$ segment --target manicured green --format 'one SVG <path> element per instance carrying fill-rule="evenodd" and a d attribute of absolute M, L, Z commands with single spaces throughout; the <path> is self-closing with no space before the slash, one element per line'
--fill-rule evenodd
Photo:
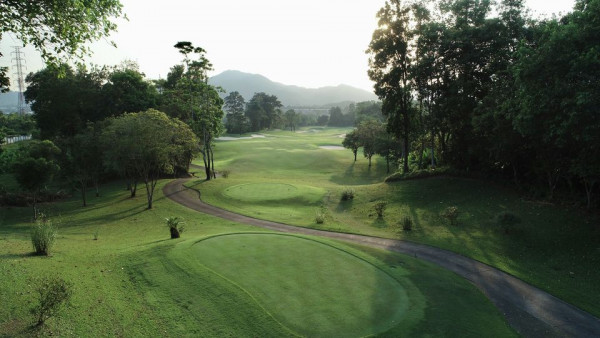
<path fill-rule="evenodd" d="M 415 241 L 451 250 L 499 268 L 547 291 L 595 315 L 600 317 L 600 295 L 597 291 L 597 284 L 600 279 L 600 251 L 597 244 L 600 240 L 600 221 L 597 216 L 569 207 L 537 201 L 525 200 L 511 189 L 480 180 L 441 177 L 384 183 L 387 176 L 385 161 L 379 157 L 374 157 L 373 166 L 369 169 L 367 160 L 361 156 L 355 163 L 351 150 L 338 150 L 320 149 L 320 145 L 342 144 L 342 135 L 351 129 L 311 128 L 294 133 L 283 131 L 264 133 L 268 137 L 260 138 L 217 142 L 216 170 L 230 170 L 229 178 L 206 182 L 199 180 L 189 184 L 202 191 L 202 200 L 223 208 L 255 217 L 308 227 Z M 284 199 L 270 202 L 242 200 L 230 197 L 225 191 L 246 184 L 257 186 L 273 184 L 289 184 L 295 186 L 312 186 L 326 191 L 322 200 L 307 202 Z M 521 222 L 513 226 L 508 234 L 496 221 L 496 216 L 505 210 L 520 218 Z M 452 226 L 440 215 L 449 206 L 457 206 L 459 211 L 457 225 Z M 412 231 L 403 232 L 398 224 L 406 215 L 413 219 Z M 373 207 L 382 200 L 388 202 L 383 218 L 378 218 Z M 315 212 L 323 206 L 326 210 L 326 221 L 322 224 L 315 223 Z M 350 187 L 355 191 L 353 200 L 341 201 L 342 193 Z"/>
<path fill-rule="evenodd" d="M 422 310 L 424 306 L 422 296 L 415 294 L 410 299 L 401 283 L 376 266 L 340 249 L 314 241 L 286 235 L 247 234 L 213 237 L 199 242 L 190 249 L 200 262 L 224 278 L 249 293 L 275 318 L 292 331 L 304 336 L 362 336 L 386 331 L 403 320 L 409 307 Z"/>
<path fill-rule="evenodd" d="M 63 202 L 41 206 L 58 227 L 58 237 L 51 257 L 33 256 L 29 234 L 31 217 L 29 208 L 0 208 L 0 336 L 28 337 L 38 333 L 31 327 L 36 321 L 29 311 L 35 304 L 35 278 L 57 275 L 74 285 L 70 304 L 55 317 L 50 318 L 40 333 L 44 335 L 75 336 L 215 336 L 290 336 L 297 332 L 330 329 L 336 324 L 326 322 L 324 318 L 314 318 L 322 326 L 304 327 L 298 324 L 299 309 L 272 309 L 274 303 L 266 300 L 257 286 L 261 279 L 267 290 L 281 296 L 285 295 L 273 278 L 290 282 L 313 282 L 316 289 L 306 290 L 306 301 L 301 293 L 290 294 L 289 300 L 300 299 L 313 309 L 333 314 L 344 320 L 361 317 L 366 326 L 356 328 L 363 334 L 385 331 L 384 335 L 395 336 L 406 334 L 420 336 L 447 334 L 457 336 L 468 334 L 504 337 L 514 335 L 497 309 L 471 284 L 452 273 L 427 263 L 401 255 L 319 239 L 258 234 L 266 231 L 197 213 L 165 198 L 160 190 L 167 181 L 160 181 L 156 192 L 154 208 L 147 211 L 143 190 L 133 200 L 122 181 L 102 187 L 100 198 L 91 197 L 87 208 L 81 207 L 78 195 Z M 361 313 L 378 314 L 389 305 L 409 303 L 399 322 L 390 323 L 391 313 L 369 322 Z M 186 223 L 182 238 L 171 241 L 165 218 L 179 215 Z M 230 257 L 249 259 L 244 253 L 252 253 L 259 264 L 231 266 L 217 265 L 216 259 Z M 383 299 L 379 290 L 361 290 L 359 285 L 370 282 L 389 289 L 393 297 Z M 334 290 L 334 283 L 343 290 L 354 290 L 356 294 L 340 301 L 341 292 Z M 234 246 L 222 240 L 227 239 L 244 239 Z M 344 274 L 341 264 L 348 265 L 348 271 Z M 350 330 L 340 324 L 339 330 Z"/>

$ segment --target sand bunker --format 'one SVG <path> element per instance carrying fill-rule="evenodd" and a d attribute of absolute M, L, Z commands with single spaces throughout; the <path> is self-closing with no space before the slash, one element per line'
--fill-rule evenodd
<path fill-rule="evenodd" d="M 345 148 L 341 146 L 320 146 L 318 147 L 322 149 L 333 150 L 344 150 Z"/>
<path fill-rule="evenodd" d="M 244 140 L 258 138 L 264 138 L 267 136 L 260 134 L 251 134 L 251 136 L 247 137 L 233 137 L 225 136 L 216 138 L 216 140 L 221 141 L 225 141 Z"/>

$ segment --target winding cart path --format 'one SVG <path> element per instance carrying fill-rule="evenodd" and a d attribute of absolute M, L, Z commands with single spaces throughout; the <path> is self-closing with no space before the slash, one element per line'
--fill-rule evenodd
<path fill-rule="evenodd" d="M 510 275 L 488 265 L 452 252 L 429 246 L 405 241 L 379 238 L 361 235 L 331 232 L 299 227 L 253 218 L 228 211 L 202 202 L 198 191 L 184 187 L 184 183 L 190 179 L 177 179 L 164 186 L 163 191 L 165 196 L 174 201 L 194 210 L 239 223 L 260 227 L 275 231 L 325 237 L 355 243 L 405 254 L 431 262 L 454 272 L 468 280 L 483 292 L 505 316 L 508 323 L 520 334 L 527 337 L 600 337 L 600 319 Z"/>

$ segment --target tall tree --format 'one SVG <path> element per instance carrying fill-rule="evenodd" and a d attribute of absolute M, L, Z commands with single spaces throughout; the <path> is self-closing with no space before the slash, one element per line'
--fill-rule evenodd
<path fill-rule="evenodd" d="M 279 109 L 283 106 L 279 100 L 275 95 L 269 95 L 263 92 L 254 94 L 246 108 L 246 115 L 250 121 L 251 127 L 251 131 L 259 131 L 265 128 L 271 128 L 276 121 Z"/>
<path fill-rule="evenodd" d="M 87 206 L 87 198 L 86 194 L 89 184 L 92 182 L 96 189 L 96 196 L 99 196 L 98 183 L 103 170 L 102 155 L 102 148 L 100 139 L 101 131 L 101 123 L 89 123 L 87 127 L 75 136 L 66 152 L 66 164 L 64 168 L 66 173 L 70 179 L 76 181 L 80 188 L 83 207 Z"/>
<path fill-rule="evenodd" d="M 62 64 L 58 68 L 51 66 L 36 73 L 29 74 L 26 79 L 28 87 L 24 94 L 27 102 L 31 103 L 31 107 L 34 113 L 34 117 L 40 130 L 41 139 L 50 139 L 59 137 L 68 138 L 72 137 L 85 127 L 88 121 L 94 122 L 104 118 L 101 90 L 102 83 L 105 79 L 105 72 L 101 69 L 94 69 L 89 71 L 84 67 L 79 67 L 74 71 L 70 66 Z"/>
<path fill-rule="evenodd" d="M 369 76 L 375 83 L 375 93 L 383 101 L 382 112 L 387 118 L 387 128 L 403 141 L 404 151 L 404 162 L 403 171 L 408 172 L 409 139 L 414 111 L 412 104 L 413 85 L 411 75 L 414 51 L 411 44 L 413 33 L 411 26 L 412 16 L 411 6 L 406 6 L 401 0 L 388 0 L 378 14 L 378 27 L 373 34 L 372 40 L 367 51 L 371 55 L 369 59 Z"/>
<path fill-rule="evenodd" d="M 242 134 L 247 130 L 248 124 L 247 119 L 244 114 L 246 106 L 246 103 L 242 95 L 238 91 L 233 91 L 225 97 L 224 102 L 224 109 L 227 113 L 226 118 L 227 121 L 226 126 L 227 132 L 232 133 Z"/>
<path fill-rule="evenodd" d="M 153 203 L 154 190 L 161 174 L 173 173 L 175 164 L 184 161 L 189 161 L 196 148 L 197 141 L 189 127 L 182 123 L 172 120 L 164 113 L 151 109 L 145 112 L 135 113 L 128 113 L 111 119 L 109 126 L 104 129 L 102 136 L 102 140 L 104 151 L 105 163 L 113 168 L 127 168 L 132 175 L 144 182 L 147 194 L 147 208 L 151 210 Z"/>
<path fill-rule="evenodd" d="M 385 125 L 379 121 L 371 120 L 366 120 L 359 124 L 356 129 L 356 133 L 358 137 L 359 143 L 363 148 L 363 153 L 365 157 L 369 160 L 369 167 L 371 167 L 372 163 L 371 164 L 372 156 L 378 152 L 378 146 L 379 138 L 383 135 L 387 134 Z"/>
<path fill-rule="evenodd" d="M 295 131 L 298 123 L 298 114 L 292 109 L 290 109 L 285 112 L 285 122 L 286 126 L 290 128 L 290 131 Z"/>
<path fill-rule="evenodd" d="M 344 139 L 342 142 L 343 147 L 352 150 L 354 156 L 354 160 L 356 163 L 358 149 L 362 146 L 360 138 L 357 132 L 357 130 L 353 130 L 345 135 Z"/>
<path fill-rule="evenodd" d="M 181 41 L 173 46 L 184 56 L 185 73 L 181 78 L 177 86 L 178 90 L 187 94 L 187 100 L 182 100 L 188 104 L 189 112 L 189 118 L 184 119 L 191 127 L 198 137 L 200 144 L 200 152 L 202 153 L 206 176 L 207 181 L 215 177 L 213 141 L 222 133 L 223 129 L 222 121 L 223 117 L 223 100 L 220 98 L 218 89 L 208 84 L 208 79 L 207 72 L 212 70 L 212 65 L 206 57 L 206 51 L 200 47 L 194 47 L 192 43 L 187 41 Z M 189 56 L 193 54 L 197 56 L 197 60 L 191 60 Z"/>
<path fill-rule="evenodd" d="M 51 181 L 54 176 L 60 169 L 57 159 L 61 150 L 50 141 L 43 141 L 33 140 L 29 142 L 20 144 L 16 159 L 12 165 L 12 171 L 18 184 L 25 190 L 32 194 L 32 205 L 34 218 L 37 218 L 37 204 L 40 191 Z"/>
<path fill-rule="evenodd" d="M 155 87 L 148 81 L 144 80 L 144 75 L 135 69 L 129 68 L 123 69 L 114 69 L 108 78 L 108 81 L 103 85 L 102 90 L 106 112 L 106 116 L 116 116 L 128 112 L 137 112 L 146 110 L 157 106 L 158 93 Z"/>

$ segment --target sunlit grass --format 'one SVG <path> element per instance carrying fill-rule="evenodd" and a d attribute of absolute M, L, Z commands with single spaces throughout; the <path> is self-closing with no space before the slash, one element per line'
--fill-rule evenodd
<path fill-rule="evenodd" d="M 361 300 L 353 305 L 351 298 L 337 305 L 340 293 L 333 293 L 333 285 L 351 288 L 354 282 L 381 279 L 384 273 L 401 285 L 397 292 L 405 292 L 408 304 L 414 304 L 403 314 L 399 323 L 381 320 L 356 326 L 360 335 L 385 330 L 394 337 L 400 334 L 425 335 L 446 332 L 483 332 L 491 336 L 505 336 L 513 334 L 498 311 L 478 290 L 458 276 L 435 266 L 401 255 L 358 247 L 350 247 L 331 241 L 308 245 L 287 242 L 284 248 L 270 237 L 252 237 L 250 242 L 225 248 L 201 246 L 202 239 L 223 234 L 252 232 L 256 236 L 265 230 L 233 223 L 192 211 L 165 198 L 160 190 L 167 181 L 161 181 L 157 187 L 155 207 L 146 211 L 144 190 L 138 191 L 138 197 L 130 199 L 124 183 L 118 182 L 102 187 L 100 198 L 91 197 L 87 208 L 83 208 L 77 196 L 63 202 L 41 206 L 57 226 L 59 234 L 51 257 L 33 256 L 29 233 L 31 222 L 31 208 L 0 208 L 0 336 L 28 337 L 35 335 L 82 336 L 214 336 L 291 336 L 295 331 L 308 332 L 316 328 L 300 326 L 298 309 L 287 311 L 271 307 L 278 304 L 262 300 L 255 283 L 262 277 L 264 283 L 281 294 L 285 293 L 272 277 L 276 274 L 288 273 L 291 281 L 313 282 L 323 290 L 306 291 L 313 294 L 311 306 L 336 313 L 337 318 L 354 318 L 367 307 L 382 302 L 377 290 L 362 290 Z M 73 297 L 69 306 L 57 316 L 49 320 L 40 333 L 32 326 L 34 319 L 28 310 L 35 304 L 34 290 L 36 277 L 57 275 L 73 283 Z M 268 260 L 270 265 L 251 264 L 239 270 L 253 275 L 235 276 L 232 267 L 215 265 L 216 259 L 230 255 L 243 255 L 246 251 L 255 253 L 258 259 Z M 179 215 L 187 224 L 181 239 L 171 240 L 164 218 Z M 337 264 L 341 272 L 348 263 L 348 272 L 363 271 L 355 277 L 344 277 L 326 269 L 329 264 Z M 247 277 L 255 282 L 241 288 L 231 281 L 235 278 L 241 285 Z M 461 311 L 461 317 L 455 320 L 449 318 L 454 311 Z M 323 318 L 322 328 L 334 327 Z M 396 283 L 387 278 L 388 287 Z M 323 298 L 313 297 L 319 291 Z"/>
<path fill-rule="evenodd" d="M 597 267 L 600 263 L 600 230 L 597 217 L 564 207 L 524 200 L 511 190 L 478 180 L 451 178 L 437 178 L 390 183 L 382 183 L 387 174 L 385 163 L 381 158 L 375 158 L 370 169 L 366 159 L 360 157 L 356 163 L 350 150 L 342 151 L 320 149 L 319 145 L 341 144 L 341 136 L 348 129 L 306 129 L 301 133 L 281 132 L 267 133 L 267 138 L 247 140 L 219 142 L 217 146 L 216 167 L 231 171 L 230 178 L 206 182 L 199 180 L 189 184 L 201 190 L 203 201 L 237 212 L 255 217 L 302 226 L 420 242 L 454 251 L 492 265 L 527 281 L 596 315 L 600 315 L 600 293 L 596 292 L 600 271 Z M 275 203 L 241 201 L 227 195 L 228 189 L 245 184 L 259 185 L 284 184 L 315 187 L 326 191 L 320 203 L 326 210 L 325 224 L 315 224 L 315 212 L 320 205 L 296 200 L 280 200 Z M 495 216 L 505 210 L 520 216 L 522 221 L 508 235 L 494 221 Z M 440 213 L 449 206 L 457 206 L 460 212 L 457 226 L 450 226 Z M 413 230 L 409 232 L 398 231 L 398 222 L 405 217 L 413 219 Z M 389 202 L 383 218 L 377 217 L 373 206 L 380 201 Z M 354 200 L 341 201 L 341 195 L 349 186 L 355 191 Z"/>

